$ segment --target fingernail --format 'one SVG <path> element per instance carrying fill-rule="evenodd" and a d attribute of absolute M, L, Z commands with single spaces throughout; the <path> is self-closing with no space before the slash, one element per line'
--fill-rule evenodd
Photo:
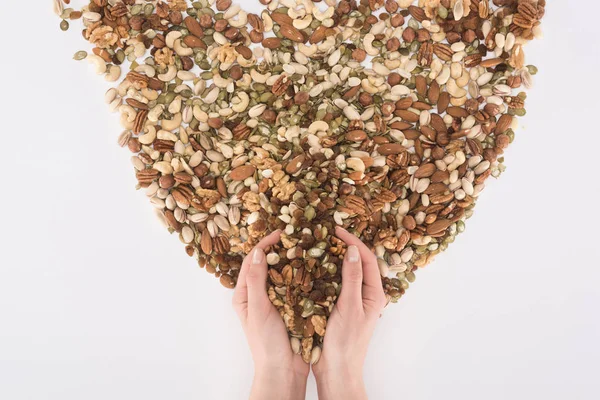
<path fill-rule="evenodd" d="M 353 245 L 352 245 L 348 247 L 347 253 L 348 261 L 351 262 L 355 263 L 359 261 L 360 257 L 359 255 L 359 251 L 357 247 Z"/>
<path fill-rule="evenodd" d="M 258 248 L 254 250 L 252 258 L 252 264 L 260 264 L 262 261 L 264 256 L 264 252 L 260 249 Z"/>

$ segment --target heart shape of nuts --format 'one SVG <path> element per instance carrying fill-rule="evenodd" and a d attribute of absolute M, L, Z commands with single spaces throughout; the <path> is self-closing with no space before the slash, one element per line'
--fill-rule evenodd
<path fill-rule="evenodd" d="M 179 236 L 188 254 L 227 288 L 234 288 L 243 258 L 267 234 L 279 228 L 283 232 L 281 244 L 267 250 L 269 298 L 283 316 L 294 349 L 307 362 L 318 362 L 328 317 L 341 290 L 341 265 L 346 245 L 332 234 L 338 225 L 358 235 L 376 253 L 386 296 L 395 303 L 414 280 L 416 270 L 427 265 L 461 233 L 489 176 L 498 177 L 504 168 L 502 155 L 515 136 L 516 117 L 524 115 L 525 94 L 517 89 L 530 86 L 537 68 L 525 65 L 523 45 L 539 35 L 546 0 L 324 0 L 324 4 L 307 0 L 259 0 L 264 7 L 260 15 L 248 13 L 230 0 L 109 1 L 93 0 L 81 10 L 67 8 L 68 0 L 53 0 L 64 31 L 72 20 L 83 20 L 83 36 L 94 46 L 91 54 L 81 50 L 74 55 L 77 60 L 88 59 L 109 82 L 119 81 L 124 63 L 131 63 L 129 73 L 105 95 L 111 110 L 120 112 L 124 130 L 118 142 L 133 153 L 132 161 L 139 187 L 144 189 L 168 229 Z"/>

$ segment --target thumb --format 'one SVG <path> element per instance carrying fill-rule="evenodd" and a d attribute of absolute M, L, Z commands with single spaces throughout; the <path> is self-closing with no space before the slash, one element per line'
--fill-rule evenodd
<path fill-rule="evenodd" d="M 246 280 L 248 291 L 248 307 L 249 311 L 261 307 L 270 302 L 266 291 L 267 271 L 268 271 L 265 254 L 262 249 L 257 247 L 253 251 L 251 255 L 249 268 L 247 273 Z"/>
<path fill-rule="evenodd" d="M 363 275 L 362 264 L 358 248 L 353 245 L 348 247 L 342 267 L 342 288 L 339 301 L 343 303 L 347 307 L 362 307 L 362 293 Z"/>

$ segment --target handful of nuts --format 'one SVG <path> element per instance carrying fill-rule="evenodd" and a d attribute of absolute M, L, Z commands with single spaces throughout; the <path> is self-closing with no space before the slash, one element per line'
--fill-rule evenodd
<path fill-rule="evenodd" d="M 67 8 L 68 0 L 53 0 L 64 31 L 72 20 L 82 20 L 84 37 L 93 45 L 92 53 L 78 51 L 75 60 L 87 59 L 108 81 L 118 81 L 128 60 L 129 67 L 120 83 L 105 94 L 110 110 L 120 113 L 124 129 L 118 144 L 129 149 L 138 182 L 171 232 L 178 234 L 188 254 L 227 288 L 234 288 L 244 256 L 268 233 L 281 228 L 282 243 L 267 250 L 269 269 L 268 296 L 284 318 L 294 350 L 308 362 L 317 362 L 329 315 L 340 293 L 344 243 L 332 234 L 338 225 L 358 235 L 377 255 L 384 289 L 390 301 L 396 302 L 415 279 L 415 270 L 428 264 L 462 232 L 488 177 L 502 174 L 504 149 L 514 140 L 515 117 L 524 115 L 525 93 L 516 93 L 521 86 L 529 88 L 537 68 L 525 65 L 524 44 L 541 35 L 540 26 L 546 0 L 259 0 L 264 7 L 260 15 L 248 13 L 230 0 L 144 0 L 94 0 L 80 10 Z"/>

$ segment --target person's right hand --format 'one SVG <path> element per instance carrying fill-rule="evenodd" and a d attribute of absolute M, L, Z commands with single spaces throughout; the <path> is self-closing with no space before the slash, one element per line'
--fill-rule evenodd
<path fill-rule="evenodd" d="M 342 289 L 338 300 L 328 320 L 321 359 L 313 368 L 321 400 L 336 399 L 367 399 L 363 381 L 363 366 L 376 323 L 386 303 L 386 299 L 376 257 L 372 251 L 355 236 L 343 229 L 338 227 L 335 234 L 348 245 L 342 268 Z"/>

